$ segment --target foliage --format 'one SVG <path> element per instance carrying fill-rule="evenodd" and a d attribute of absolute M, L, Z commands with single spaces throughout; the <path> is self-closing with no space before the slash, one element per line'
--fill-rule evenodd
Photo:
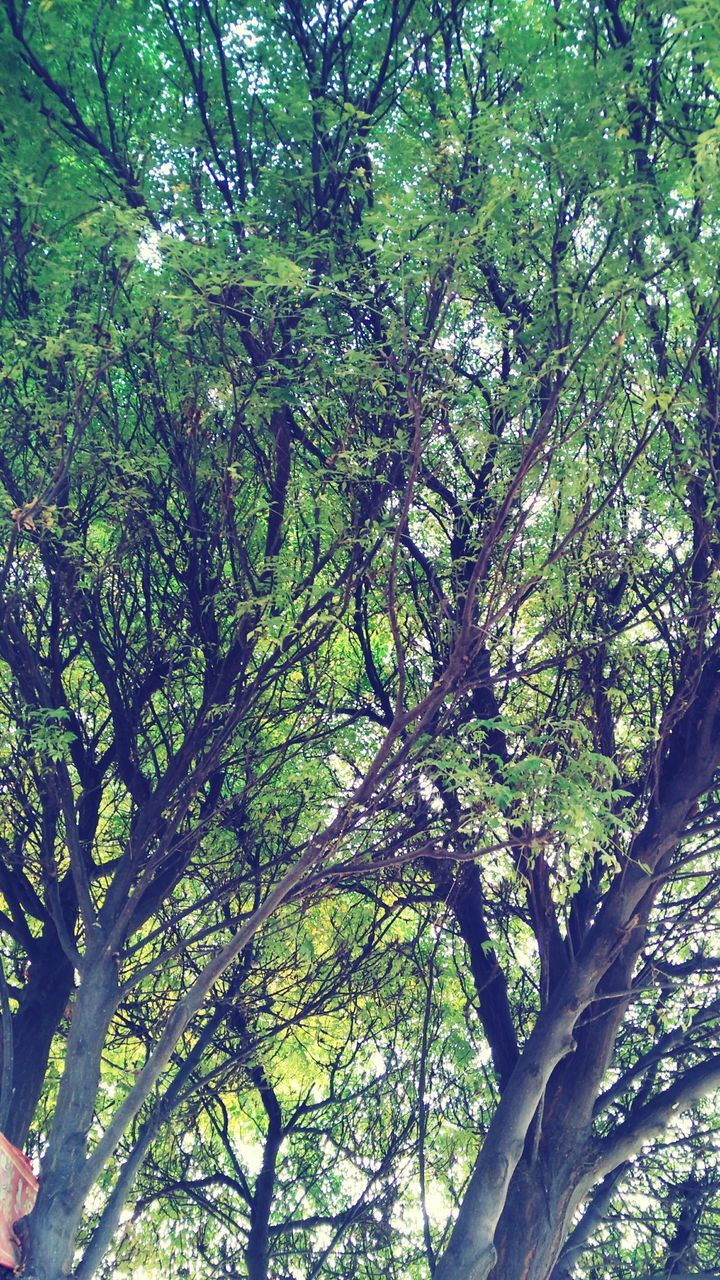
<path fill-rule="evenodd" d="M 8 1136 L 42 1158 L 39 1206 L 21 1227 L 28 1280 L 110 1276 L 418 1278 L 562 1280 L 706 1270 L 717 1261 L 716 1088 L 720 1085 L 717 843 L 720 689 L 717 619 L 720 320 L 718 289 L 718 48 L 715 3 L 456 0 L 323 2 L 4 0 L 0 110 L 0 504 L 5 512 L 0 649 L 0 931 L 15 1037 Z"/>

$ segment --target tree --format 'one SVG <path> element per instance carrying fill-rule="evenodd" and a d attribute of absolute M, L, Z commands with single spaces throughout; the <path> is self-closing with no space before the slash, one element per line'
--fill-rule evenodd
<path fill-rule="evenodd" d="M 711 6 L 641 1 L 522 6 L 453 0 L 244 7 L 216 0 L 4 3 L 0 465 L 6 515 L 0 681 L 4 724 L 0 856 L 5 1003 L 7 1136 L 42 1152 L 39 1203 L 20 1229 L 29 1280 L 120 1274 L 168 1238 L 191 1275 L 415 1276 L 547 1280 L 592 1274 L 593 1247 L 613 1251 L 626 1274 L 705 1267 L 714 1217 L 714 1137 L 697 1146 L 687 1116 L 714 1133 L 712 1094 L 720 1083 L 716 846 L 720 720 L 718 629 L 718 37 Z M 669 1133 L 663 1205 L 632 1233 L 623 1227 Z M 118 1230 L 133 1195 L 140 1225 Z"/>

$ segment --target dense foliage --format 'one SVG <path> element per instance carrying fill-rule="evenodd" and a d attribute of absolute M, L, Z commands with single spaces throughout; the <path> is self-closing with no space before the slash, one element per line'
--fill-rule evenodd
<path fill-rule="evenodd" d="M 718 513 L 720 509 L 720 16 L 713 0 L 278 0 L 3 0 L 0 98 L 0 494 L 4 523 L 0 586 L 0 923 L 3 1131 L 42 1162 L 39 1204 L 20 1227 L 26 1280 L 246 1276 L 251 1280 L 551 1280 L 703 1275 L 720 1259 L 720 1152 L 714 1092 L 720 1084 Z"/>

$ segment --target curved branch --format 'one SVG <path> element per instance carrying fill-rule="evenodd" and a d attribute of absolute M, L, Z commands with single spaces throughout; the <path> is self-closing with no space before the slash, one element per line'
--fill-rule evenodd
<path fill-rule="evenodd" d="M 598 1141 L 596 1145 L 597 1156 L 593 1168 L 593 1174 L 601 1177 L 614 1170 L 621 1163 L 635 1156 L 647 1142 L 660 1135 L 677 1114 L 689 1108 L 720 1086 L 720 1054 L 712 1056 L 708 1061 L 692 1068 L 682 1077 L 642 1106 L 631 1109 L 627 1119 L 607 1138 Z"/>

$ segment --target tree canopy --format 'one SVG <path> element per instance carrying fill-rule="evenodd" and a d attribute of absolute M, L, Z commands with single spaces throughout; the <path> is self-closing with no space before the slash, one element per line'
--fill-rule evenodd
<path fill-rule="evenodd" d="M 0 99 L 0 962 L 0 1129 L 40 1162 L 39 1201 L 18 1228 L 26 1279 L 273 1280 L 642 1280 L 715 1274 L 720 1260 L 720 788 L 720 247 L 720 11 L 708 0 L 2 0 Z"/>

